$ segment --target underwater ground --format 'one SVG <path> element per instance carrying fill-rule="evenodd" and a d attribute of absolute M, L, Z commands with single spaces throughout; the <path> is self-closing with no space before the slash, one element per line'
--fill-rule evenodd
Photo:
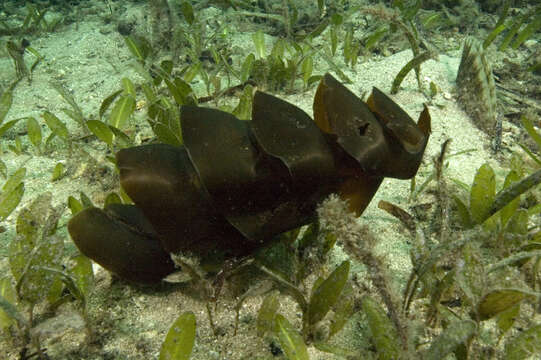
<path fill-rule="evenodd" d="M 33 117 L 38 123 L 44 138 L 38 145 L 32 143 L 25 119 L 0 134 L 0 159 L 5 165 L 2 184 L 18 169 L 25 167 L 24 194 L 16 209 L 0 223 L 0 272 L 15 285 L 10 268 L 10 244 L 16 237 L 17 213 L 44 192 L 52 192 L 52 206 L 64 206 L 55 231 L 64 242 L 63 264 L 69 269 L 69 259 L 78 253 L 66 230 L 72 212 L 67 205 L 69 195 L 79 199 L 82 191 L 96 206 L 103 206 L 107 194 L 119 190 L 118 175 L 108 158 L 113 148 L 83 128 L 62 109 L 73 109 L 55 87 L 59 85 L 74 98 L 85 119 L 98 119 L 103 100 L 122 87 L 124 77 L 139 85 L 147 81 L 125 40 L 124 36 L 172 36 L 155 24 L 156 9 L 143 1 L 81 1 L 71 4 L 56 1 L 4 2 L 0 5 L 0 44 L 4 50 L 10 40 L 20 45 L 23 37 L 42 58 L 26 75 L 18 72 L 8 51 L 0 50 L 0 90 L 7 92 L 14 80 L 12 105 L 0 126 L 14 119 Z M 498 78 L 498 114 L 501 118 L 501 145 L 494 151 L 494 138 L 500 135 L 482 130 L 460 102 L 456 82 L 464 40 L 470 35 L 483 42 L 498 21 L 501 9 L 497 6 L 480 7 L 476 2 L 447 2 L 440 6 L 433 2 L 397 1 L 386 6 L 400 16 L 416 2 L 424 5 L 404 24 L 417 27 L 418 36 L 438 53 L 420 64 L 421 91 L 413 70 L 408 73 L 392 98 L 415 120 L 427 103 L 432 120 L 430 139 L 416 179 L 417 188 L 434 173 L 434 159 L 440 155 L 444 141 L 451 139 L 444 167 L 448 199 L 455 195 L 468 204 L 470 194 L 462 185 L 470 186 L 479 168 L 487 163 L 494 169 L 498 191 L 515 161 L 523 160 L 524 176 L 539 168 L 520 145 L 539 155 L 539 150 L 523 128 L 519 114 L 528 113 L 536 132 L 540 133 L 541 94 L 539 69 L 525 65 L 541 57 L 541 37 L 539 31 L 515 49 L 498 50 L 506 29 L 485 52 Z M 194 284 L 173 282 L 150 287 L 130 285 L 93 263 L 94 284 L 86 299 L 86 319 L 81 315 L 80 304 L 72 299 L 51 310 L 44 295 L 34 306 L 30 337 L 37 336 L 49 359 L 156 359 L 172 322 L 184 311 L 195 313 L 197 334 L 191 359 L 262 359 L 287 358 L 278 338 L 272 334 L 258 336 L 257 320 L 259 308 L 269 291 L 245 298 L 240 311 L 238 330 L 235 335 L 235 306 L 242 290 L 271 282 L 262 272 L 238 285 L 226 283 L 213 314 L 217 334 L 213 333 L 207 314 L 206 303 Z M 234 2 L 192 2 L 197 23 L 204 24 L 204 37 L 210 37 L 217 28 L 221 32 L 205 45 L 227 47 L 232 67 L 239 70 L 247 54 L 256 52 L 252 34 L 263 31 L 267 55 L 278 37 L 302 38 L 312 47 L 313 75 L 341 72 L 352 81 L 345 85 L 360 98 L 376 87 L 389 94 L 395 77 L 414 56 L 406 38 L 398 26 L 381 35 L 369 49 L 363 49 L 371 34 L 393 22 L 363 7 L 377 5 L 367 1 L 338 2 L 320 14 L 316 2 Z M 319 275 L 328 274 L 345 260 L 351 260 L 350 283 L 357 298 L 354 313 L 341 331 L 330 342 L 351 352 L 337 356 L 308 345 L 309 359 L 379 358 L 383 344 L 375 345 L 360 298 L 365 294 L 379 295 L 370 267 L 358 262 L 344 246 L 339 234 L 366 227 L 377 240 L 370 253 L 382 263 L 391 292 L 402 295 L 412 271 L 411 252 L 416 243 L 400 220 L 377 207 L 382 199 L 415 214 L 418 228 L 430 228 L 439 217 L 433 213 L 438 203 L 438 181 L 433 181 L 412 200 L 410 180 L 385 179 L 363 215 L 356 220 L 345 215 L 336 226 L 337 242 L 318 269 L 297 284 L 308 292 Z M 512 270 L 516 288 L 528 288 L 531 294 L 522 298 L 521 314 L 509 332 L 500 330 L 494 319 L 483 322 L 477 319 L 475 340 L 464 341 L 475 358 L 504 358 L 507 340 L 498 341 L 500 334 L 511 340 L 527 329 L 539 326 L 539 267 L 527 264 Z M 256 84 L 257 89 L 270 92 L 311 114 L 317 82 L 305 84 L 300 69 L 292 86 L 267 82 Z M 415 325 L 416 350 L 425 357 L 431 342 L 448 326 L 444 316 L 430 329 L 424 321 L 429 303 L 426 292 L 415 299 L 409 317 Z M 156 138 L 147 121 L 149 103 L 137 85 L 136 105 L 123 129 L 135 146 Z M 154 42 L 154 62 L 172 58 L 176 71 L 199 60 L 210 73 L 217 64 L 199 51 L 200 60 L 191 59 L 190 40 L 181 45 L 157 48 L 160 42 Z M 480 245 L 480 262 L 487 266 L 523 249 L 526 242 L 539 242 L 540 211 L 529 215 L 523 241 L 498 252 L 500 259 L 490 252 L 494 245 Z M 20 334 L 25 331 L 11 323 L 0 338 L 1 359 L 25 359 L 36 350 L 30 346 L 27 354 L 20 351 L 29 341 Z M 330 56 L 330 26 L 310 40 L 302 36 L 315 29 L 306 25 L 328 16 L 327 12 L 344 15 L 336 52 Z M 44 17 L 51 28 L 37 22 L 36 28 L 20 35 L 6 30 L 20 26 L 31 9 L 49 9 Z M 300 331 L 302 312 L 296 301 L 284 292 L 279 312 Z M 462 305 L 448 307 L 462 319 L 471 315 L 466 292 L 459 282 L 441 298 L 462 299 Z M 265 12 L 282 16 L 281 6 L 288 3 L 299 12 L 298 28 L 261 16 Z M 46 142 L 52 128 L 46 125 L 44 111 L 55 115 L 66 127 L 68 138 L 57 135 Z M 354 29 L 354 43 L 360 45 L 354 65 L 343 55 L 347 29 Z M 243 90 L 220 97 L 202 106 L 234 108 Z M 323 204 L 320 213 L 332 221 L 343 205 L 334 197 Z M 463 252 L 456 250 L 445 261 L 446 270 L 433 274 L 438 281 L 461 261 Z M 197 75 L 189 83 L 198 97 L 209 96 L 203 77 Z M 458 239 L 474 231 L 462 225 L 450 225 L 448 239 Z M 510 2 L 512 14 L 522 14 L 533 8 L 533 4 Z M 538 193 L 522 199 L 521 208 L 528 209 L 538 205 Z M 523 92 L 510 97 L 501 97 L 505 89 L 521 86 Z M 422 20 L 436 13 L 439 24 L 429 26 Z M 221 65 L 222 88 L 227 88 L 227 67 Z M 61 175 L 52 182 L 53 168 L 63 163 Z M 181 11 L 172 18 L 189 30 Z M 23 57 L 29 69 L 35 58 L 28 50 Z M 22 300 L 17 306 L 24 315 L 28 308 Z M 461 358 L 451 350 L 447 359 Z M 8 299 L 4 282 L 0 294 Z M 172 11 L 181 10 L 170 0 Z M 486 275 L 487 283 L 498 283 Z M 489 293 L 489 285 L 479 292 Z M 456 215 L 455 204 L 448 206 Z"/>

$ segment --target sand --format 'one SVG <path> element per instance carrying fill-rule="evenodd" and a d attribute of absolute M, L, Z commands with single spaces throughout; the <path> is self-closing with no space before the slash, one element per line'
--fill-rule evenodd
<path fill-rule="evenodd" d="M 161 344 L 170 325 L 181 312 L 193 310 L 197 319 L 197 338 L 192 359 L 271 359 L 271 339 L 258 337 L 255 332 L 255 319 L 263 296 L 250 297 L 241 308 L 239 332 L 233 337 L 235 299 L 227 288 L 220 301 L 214 318 L 221 334 L 213 336 L 204 305 L 189 286 L 167 284 L 151 288 L 131 286 L 122 281 L 112 279 L 109 273 L 95 265 L 96 286 L 89 301 L 90 327 L 95 334 L 93 342 L 87 345 L 78 315 L 70 305 L 59 308 L 59 314 L 74 327 L 44 336 L 43 343 L 52 359 L 157 359 Z M 133 60 L 121 37 L 112 24 L 105 25 L 99 16 L 89 16 L 81 21 L 31 40 L 31 45 L 45 58 L 32 74 L 32 82 L 23 79 L 15 88 L 13 105 L 6 121 L 21 117 L 34 116 L 40 123 L 44 132 L 48 131 L 41 117 L 44 110 L 51 111 L 66 123 L 73 137 L 82 135 L 80 127 L 61 111 L 68 106 L 50 84 L 54 81 L 63 83 L 89 118 L 96 118 L 102 99 L 120 88 L 122 78 L 127 77 L 136 83 L 143 80 L 130 65 Z M 426 87 L 432 80 L 440 90 L 433 100 L 419 92 L 413 73 L 407 76 L 399 92 L 391 97 L 416 120 L 424 102 L 428 103 L 432 119 L 432 134 L 418 176 L 418 184 L 432 172 L 432 158 L 438 154 L 445 139 L 452 139 L 451 153 L 474 149 L 466 154 L 448 159 L 447 176 L 469 184 L 478 168 L 486 161 L 495 168 L 500 182 L 504 173 L 501 164 L 490 152 L 490 138 L 475 126 L 456 101 L 454 85 L 459 62 L 461 36 L 448 40 L 452 49 L 422 65 L 422 80 Z M 11 173 L 21 166 L 26 166 L 25 194 L 18 210 L 42 192 L 51 190 L 55 204 L 65 204 L 68 196 L 77 196 L 82 190 L 98 205 L 102 204 L 106 192 L 118 189 L 118 182 L 110 164 L 106 161 L 107 147 L 96 140 L 77 143 L 91 158 L 57 140 L 52 151 L 37 153 L 30 144 L 20 156 L 6 150 L 24 130 L 23 126 L 17 126 L 2 138 L 2 158 Z M 386 264 L 402 287 L 411 269 L 406 231 L 398 221 L 376 207 L 378 200 L 385 200 L 408 208 L 409 181 L 386 179 L 369 207 L 358 221 L 367 225 L 380 239 L 375 251 L 384 257 Z M 405 50 L 389 56 L 361 59 L 354 69 L 344 66 L 340 55 L 337 62 L 353 81 L 349 88 L 359 95 L 375 86 L 388 93 L 394 76 L 412 56 L 411 51 Z M 346 347 L 358 349 L 367 345 L 360 334 L 366 332 L 366 325 L 357 314 L 335 340 Z M 7 272 L 7 245 L 15 235 L 14 225 L 17 210 L 2 224 L 7 230 L 0 234 L 0 270 Z M 315 87 L 303 92 L 280 96 L 303 109 L 310 115 Z M 281 313 L 299 327 L 300 309 L 290 298 L 283 296 Z M 246 53 L 253 50 L 250 33 L 232 32 L 234 46 L 240 46 Z M 16 76 L 9 57 L 0 58 L 0 72 L 3 84 Z M 60 221 L 59 232 L 65 239 L 67 253 L 74 253 L 75 249 L 66 231 L 66 224 L 70 217 L 70 211 L 66 210 Z M 516 127 L 509 123 L 504 123 L 504 154 L 509 154 Z M 0 351 L 5 359 L 18 359 L 16 349 L 4 338 L 0 343 Z M 61 180 L 50 182 L 51 171 L 59 161 L 66 165 L 67 173 Z M 338 245 L 329 256 L 329 269 L 347 256 Z M 127 13 L 137 17 L 144 11 L 144 4 L 131 4 Z M 145 128 L 144 111 L 137 111 L 131 122 Z M 355 264 L 352 269 L 361 281 L 366 278 L 366 267 Z M 311 360 L 335 358 L 310 348 Z M 314 73 L 322 73 L 329 68 L 323 60 L 317 59 Z M 200 96 L 205 95 L 200 81 L 192 84 Z M 22 136 L 23 144 L 28 145 L 27 136 Z"/>

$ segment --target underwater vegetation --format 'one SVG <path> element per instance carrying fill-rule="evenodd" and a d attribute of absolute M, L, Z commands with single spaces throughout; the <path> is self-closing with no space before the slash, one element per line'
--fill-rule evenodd
<path fill-rule="evenodd" d="M 539 303 L 538 280 L 530 277 L 539 270 L 539 229 L 529 232 L 527 219 L 539 212 L 539 204 L 528 209 L 520 209 L 520 194 L 541 182 L 540 169 L 520 181 L 514 170 L 507 175 L 503 189 L 496 192 L 494 172 L 488 164 L 479 169 L 469 190 L 469 202 L 454 196 L 458 212 L 449 211 L 451 204 L 442 198 L 449 196 L 442 170 L 447 144 L 433 166 L 438 168 L 438 192 L 444 192 L 432 215 L 438 226 L 422 226 L 415 217 L 392 203 L 380 202 L 379 207 L 404 222 L 405 236 L 412 240 L 411 256 L 414 266 L 404 292 L 400 294 L 393 289 L 391 278 L 383 259 L 373 254 L 378 238 L 368 227 L 346 221 L 356 216 L 349 211 L 346 203 L 340 201 L 319 211 L 326 223 L 312 224 L 303 235 L 289 234 L 273 245 L 274 251 L 265 251 L 255 257 L 254 265 L 273 279 L 279 287 L 264 298 L 257 317 L 257 333 L 277 340 L 287 359 L 309 359 L 308 345 L 346 359 L 440 359 L 451 354 L 457 358 L 484 357 L 488 358 L 523 359 L 539 354 L 540 326 L 530 314 Z M 309 291 L 301 289 L 296 283 L 306 270 L 305 265 L 311 261 L 302 255 L 311 247 L 331 249 L 337 237 L 350 257 L 369 267 L 368 284 L 360 285 L 361 293 L 356 295 L 355 282 L 349 279 L 350 261 L 344 261 L 324 276 L 319 276 Z M 195 317 L 189 312 L 181 315 L 171 328 L 162 347 L 161 356 L 173 353 L 189 358 L 195 339 Z M 368 327 L 367 335 L 373 347 L 360 350 L 345 348 L 332 343 L 332 339 L 356 312 L 361 314 Z M 303 314 L 298 328 L 299 321 L 285 318 L 280 312 L 280 293 L 289 294 L 298 304 Z M 529 327 L 510 337 L 511 329 L 523 322 Z M 437 328 L 443 329 L 432 337 L 426 333 Z M 458 226 L 462 229 L 461 234 L 450 230 Z M 281 257 L 281 262 L 271 258 L 273 253 Z"/>
<path fill-rule="evenodd" d="M 26 5 L 26 11 L 27 13 L 21 25 L 12 25 L 6 20 L 0 18 L 0 36 L 11 35 L 15 35 L 19 36 L 42 32 L 52 32 L 58 27 L 63 20 L 63 17 L 56 17 L 50 20 L 46 20 L 45 16 L 48 10 L 37 6 L 31 3 Z"/>
<path fill-rule="evenodd" d="M 387 6 L 344 1 L 229 2 L 154 1 L 150 3 L 150 34 L 121 17 L 124 1 L 108 1 L 99 16 L 123 36 L 139 80 L 124 77 L 94 113 L 82 109 L 67 83 L 50 84 L 66 105 L 58 112 L 40 109 L 40 116 L 23 117 L 10 111 L 17 88 L 48 64 L 28 43 L 69 23 L 68 17 L 50 17 L 51 12 L 27 1 L 17 22 L 11 5 L 0 4 L 10 17 L 0 21 L 2 52 L 13 62 L 13 79 L 1 78 L 0 111 L 0 150 L 15 154 L 47 156 L 63 147 L 80 162 L 92 162 L 84 149 L 91 143 L 101 150 L 106 165 L 96 165 L 98 176 L 113 178 L 114 185 L 93 201 L 83 192 L 65 195 L 72 214 L 68 227 L 80 254 L 66 235 L 61 217 L 65 206 L 52 206 L 54 196 L 46 192 L 20 205 L 32 176 L 27 165 L 12 169 L 0 158 L 0 220 L 14 219 L 14 229 L 6 254 L 6 272 L 0 280 L 0 328 L 21 359 L 48 359 L 46 322 L 55 321 L 86 336 L 79 352 L 70 355 L 81 358 L 91 346 L 103 347 L 106 328 L 100 314 L 108 314 L 114 304 L 107 303 L 96 309 L 91 258 L 116 275 L 133 283 L 157 283 L 181 268 L 191 278 L 181 284 L 205 303 L 211 328 L 218 340 L 224 330 L 214 317 L 225 286 L 237 289 L 235 329 L 248 327 L 268 345 L 255 359 L 285 358 L 306 360 L 314 349 L 342 359 L 453 359 L 490 358 L 523 359 L 540 354 L 541 326 L 539 321 L 541 244 L 539 228 L 541 167 L 539 117 L 536 113 L 521 114 L 519 123 L 526 139 L 514 153 L 504 174 L 485 163 L 468 185 L 446 175 L 450 159 L 465 153 L 448 154 L 453 143 L 445 141 L 438 157 L 427 160 L 428 176 L 417 175 L 430 131 L 430 119 L 426 106 L 417 124 L 378 88 L 366 99 L 343 87 L 367 56 L 385 56 L 409 48 L 413 56 L 388 84 L 391 93 L 398 92 L 409 73 L 414 73 L 420 95 L 429 101 L 439 90 L 432 81 L 426 90 L 420 66 L 446 49 L 433 45 L 434 33 L 475 28 L 475 11 L 460 16 L 461 9 L 499 9 L 492 22 L 484 23 L 488 36 L 475 41 L 467 37 L 461 74 L 491 84 L 484 99 L 478 83 L 457 89 L 464 106 L 488 118 L 485 131 L 498 137 L 501 105 L 493 89 L 502 90 L 495 69 L 485 64 L 492 51 L 512 53 L 539 38 L 539 4 L 516 10 L 516 1 L 386 1 Z M 412 269 L 400 287 L 389 260 L 376 250 L 380 235 L 357 220 L 385 177 L 412 179 L 409 205 L 380 202 L 377 206 L 404 225 L 403 240 L 410 248 Z M 173 309 L 170 316 L 178 316 L 164 338 L 159 358 L 189 359 L 206 319 L 185 309 Z M 227 22 L 217 24 L 202 14 L 209 2 L 252 23 L 247 40 L 255 50 L 235 55 Z M 296 106 L 268 93 L 293 94 L 311 91 L 316 86 L 313 120 Z M 51 183 L 73 174 L 68 161 L 59 161 L 50 174 Z M 350 326 L 361 341 L 344 345 L 338 340 Z M 251 319 L 242 304 L 252 298 L 262 299 Z M 534 79 L 536 61 L 528 58 L 528 76 Z M 115 279 L 111 288 L 136 289 Z M 345 252 L 346 260 L 333 258 L 332 249 Z M 353 269 L 361 264 L 367 269 L 366 274 Z M 164 295 L 154 287 L 151 295 Z M 68 313 L 55 310 L 67 305 Z M 294 312 L 285 308 L 294 301 Z M 193 88 L 200 81 L 203 91 Z"/>
<path fill-rule="evenodd" d="M 464 43 L 461 62 L 459 68 L 456 81 L 461 103 L 466 110 L 474 120 L 474 123 L 484 131 L 492 135 L 497 133 L 496 126 L 497 122 L 496 107 L 497 103 L 496 94 L 496 88 L 491 66 L 479 42 L 472 38 L 468 38 Z"/>
<path fill-rule="evenodd" d="M 9 245 L 9 266 L 14 282 L 6 276 L 0 280 L 0 327 L 5 331 L 18 336 L 21 359 L 33 356 L 43 359 L 47 359 L 46 352 L 40 344 L 40 338 L 48 331 L 38 326 L 37 315 L 34 310 L 45 298 L 53 310 L 66 302 L 75 300 L 76 312 L 63 319 L 64 323 L 61 327 L 85 331 L 88 337 L 91 337 L 90 324 L 87 317 L 87 300 L 93 281 L 92 265 L 89 259 L 81 255 L 72 256 L 68 267 L 63 263 L 64 253 L 64 237 L 57 234 L 58 221 L 64 210 L 64 206 L 52 207 L 52 193 L 43 193 L 19 212 L 16 225 L 16 236 Z M 36 352 L 26 355 L 30 348 Z M 8 190 L 4 185 L 3 190 Z"/>

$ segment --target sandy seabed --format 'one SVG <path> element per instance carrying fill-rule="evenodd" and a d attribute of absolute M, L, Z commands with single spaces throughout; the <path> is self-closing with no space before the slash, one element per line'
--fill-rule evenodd
<path fill-rule="evenodd" d="M 96 285 L 89 302 L 89 314 L 96 341 L 85 345 L 85 336 L 72 307 L 68 305 L 59 310 L 61 320 L 74 324 L 75 329 L 64 331 L 51 331 L 50 337 L 42 339 L 51 359 L 157 359 L 161 344 L 171 324 L 182 311 L 193 311 L 197 319 L 197 338 L 192 359 L 272 359 L 271 340 L 256 336 L 255 321 L 263 296 L 247 298 L 241 310 L 238 334 L 233 336 L 236 300 L 226 288 L 214 316 L 220 335 L 214 336 L 209 325 L 204 302 L 200 301 L 187 286 L 167 284 L 152 288 L 134 287 L 113 278 L 99 266 L 95 266 Z M 62 28 L 58 31 L 32 40 L 31 45 L 45 57 L 32 74 L 32 83 L 22 79 L 14 91 L 14 102 L 6 121 L 21 117 L 33 116 L 43 125 L 41 115 L 46 109 L 64 120 L 72 133 L 81 132 L 77 125 L 60 110 L 68 106 L 51 85 L 51 81 L 62 82 L 76 99 L 86 116 L 95 117 L 102 100 L 120 87 L 121 78 L 128 77 L 135 82 L 143 80 L 129 65 L 133 60 L 121 37 L 112 24 L 106 25 L 95 17 Z M 486 161 L 494 167 L 500 179 L 503 173 L 500 163 L 490 153 L 490 138 L 478 130 L 456 102 L 454 83 L 460 59 L 460 41 L 449 39 L 456 42 L 455 50 L 422 64 L 422 80 L 426 86 L 432 80 L 441 90 L 429 106 L 432 118 L 432 133 L 418 177 L 422 179 L 431 172 L 431 159 L 439 153 L 442 142 L 451 137 L 451 153 L 471 149 L 476 150 L 450 159 L 446 175 L 470 184 L 476 171 Z M 79 145 L 95 159 L 96 164 L 89 164 L 75 151 L 71 152 L 65 145 L 57 141 L 55 150 L 45 155 L 36 154 L 32 147 L 19 156 L 7 151 L 1 155 L 10 173 L 22 166 L 26 167 L 25 194 L 19 209 L 44 191 L 52 191 L 55 204 L 64 203 L 69 195 L 77 196 L 82 190 L 97 204 L 102 204 L 106 192 L 116 190 L 119 185 L 112 171 L 102 178 L 98 172 L 101 167 L 110 167 L 105 158 L 106 146 L 96 140 Z M 380 239 L 375 251 L 384 256 L 390 271 L 402 287 L 410 271 L 409 248 L 402 225 L 377 207 L 378 201 L 383 199 L 407 207 L 410 183 L 386 178 L 368 209 L 358 221 L 367 225 Z M 375 86 L 388 93 L 395 75 L 412 57 L 411 51 L 403 51 L 390 56 L 360 60 L 353 70 L 344 66 L 343 71 L 354 81 L 348 87 L 359 95 Z M 400 91 L 391 97 L 415 119 L 428 99 L 419 92 L 414 75 L 406 76 Z M 353 350 L 365 345 L 359 333 L 363 326 L 356 314 L 334 341 Z M 6 231 L 0 234 L 0 270 L 7 272 L 7 245 L 14 236 L 15 211 L 5 222 Z M 296 94 L 279 96 L 303 109 L 310 115 L 315 88 Z M 301 313 L 295 302 L 284 295 L 280 312 L 298 327 Z M 245 54 L 253 50 L 250 33 L 232 32 L 234 46 L 244 49 Z M 16 77 L 10 58 L 0 58 L 0 73 L 4 80 Z M 18 360 L 18 355 L 7 339 L 0 341 L 1 358 Z M 517 131 L 513 124 L 504 123 L 504 155 L 512 148 L 511 134 Z M 67 175 L 54 183 L 50 181 L 52 169 L 59 161 L 66 165 Z M 65 227 L 71 213 L 67 209 L 60 222 L 60 232 L 65 236 L 68 252 L 74 249 Z M 338 244 L 331 255 L 329 269 L 346 257 Z M 311 360 L 336 358 L 310 348 Z M 366 268 L 356 265 L 351 268 L 361 280 L 365 278 Z M 146 124 L 143 111 L 138 111 L 132 119 L 133 123 Z M 315 73 L 326 71 L 326 63 L 316 58 Z M 11 145 L 14 137 L 7 134 L 1 141 Z M 194 83 L 195 90 L 202 89 L 202 83 Z M 142 11 L 134 5 L 133 14 Z"/>

